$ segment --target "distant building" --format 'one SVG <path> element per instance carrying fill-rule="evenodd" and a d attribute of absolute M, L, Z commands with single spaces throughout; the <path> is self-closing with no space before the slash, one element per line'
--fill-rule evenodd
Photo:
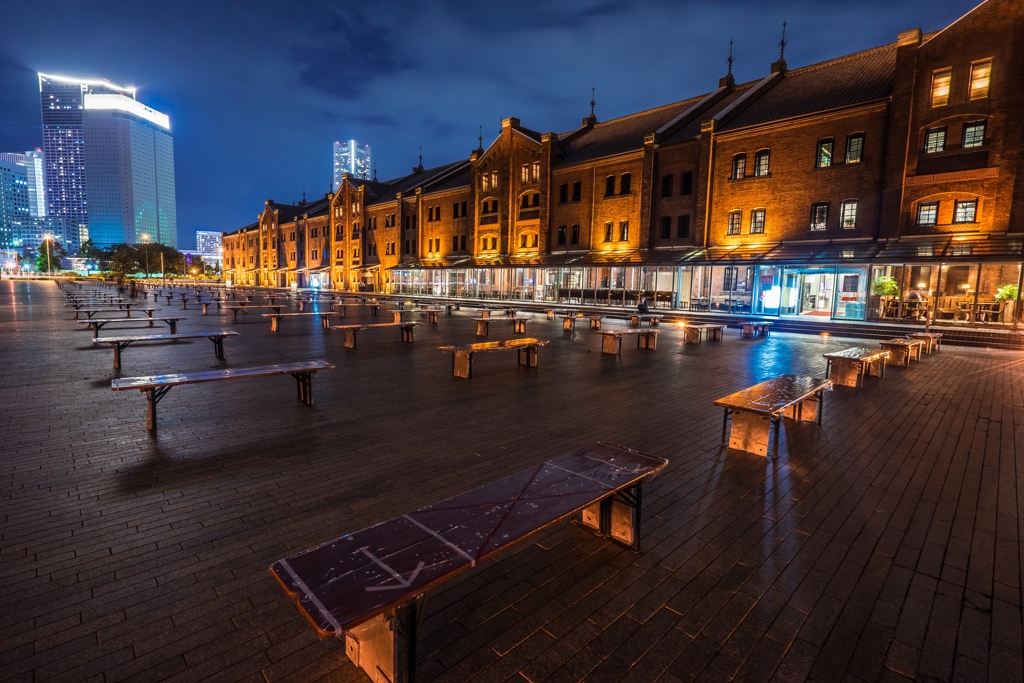
<path fill-rule="evenodd" d="M 366 180 L 371 180 L 371 150 L 369 145 L 360 145 L 354 140 L 348 140 L 343 142 L 335 141 L 333 148 L 333 171 L 334 189 L 340 188 L 342 175 L 347 173 L 354 178 Z"/>
<path fill-rule="evenodd" d="M 70 254 L 78 253 L 79 235 L 76 226 L 71 225 L 67 218 L 59 216 L 44 216 L 42 217 L 28 217 L 16 223 L 13 238 L 14 246 L 24 257 L 31 257 L 47 237 L 60 244 Z"/>
<path fill-rule="evenodd" d="M 20 164 L 10 161 L 0 160 L 0 249 L 8 249 L 15 245 L 15 234 L 20 225 L 29 218 L 29 196 L 27 176 L 27 169 Z"/>
<path fill-rule="evenodd" d="M 197 246 L 196 253 L 207 259 L 220 259 L 221 255 L 221 247 L 222 233 L 211 231 L 204 231 L 196 230 L 196 242 Z"/>
<path fill-rule="evenodd" d="M 33 217 L 47 216 L 45 188 L 44 157 L 42 150 L 37 149 L 20 153 L 0 153 L 0 161 L 15 163 L 25 167 L 27 176 L 29 204 L 28 205 L 29 215 Z"/>
<path fill-rule="evenodd" d="M 88 226 L 89 218 L 84 151 L 85 145 L 83 118 L 86 95 L 106 95 L 135 100 L 135 89 L 115 85 L 105 81 L 79 79 L 39 73 L 39 78 L 45 169 L 46 215 L 65 217 L 74 226 Z"/>
<path fill-rule="evenodd" d="M 120 94 L 86 94 L 83 99 L 82 126 L 84 136 L 84 157 L 88 174 L 87 186 L 89 236 L 97 247 L 105 247 L 123 242 L 133 244 L 147 240 L 176 247 L 177 235 L 173 143 L 168 116 Z"/>

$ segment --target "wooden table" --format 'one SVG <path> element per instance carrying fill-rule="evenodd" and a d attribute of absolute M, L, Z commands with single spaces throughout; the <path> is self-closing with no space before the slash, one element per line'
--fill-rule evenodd
<path fill-rule="evenodd" d="M 827 362 L 826 369 L 826 376 L 836 384 L 840 386 L 857 387 L 862 385 L 864 376 L 871 376 L 884 377 L 885 365 L 891 354 L 888 350 L 854 347 L 845 350 L 823 354 Z"/>
<path fill-rule="evenodd" d="M 930 354 L 934 351 L 937 352 L 941 350 L 941 345 L 942 333 L 920 332 L 915 333 L 910 333 L 906 335 L 908 339 L 914 339 L 926 342 L 922 348 L 925 353 Z"/>
<path fill-rule="evenodd" d="M 728 440 L 729 447 L 767 457 L 772 427 L 774 428 L 773 457 L 777 457 L 779 437 L 782 417 L 795 420 L 820 423 L 824 399 L 824 391 L 832 389 L 832 380 L 787 374 L 771 379 L 717 400 L 713 404 L 724 408 L 722 443 L 726 443 L 726 436 L 730 415 L 733 419 Z"/>
<path fill-rule="evenodd" d="M 919 361 L 925 341 L 920 339 L 895 338 L 890 340 L 879 342 L 881 348 L 890 352 L 890 357 L 893 362 L 903 366 L 909 367 L 911 359 Z"/>
<path fill-rule="evenodd" d="M 600 442 L 468 491 L 276 561 L 268 570 L 320 635 L 344 638 L 346 655 L 375 680 L 415 681 L 417 632 L 426 592 L 562 521 L 574 518 L 580 526 L 638 551 L 642 505 L 642 484 L 666 467 L 668 461 Z"/>
<path fill-rule="evenodd" d="M 713 324 L 709 323 L 699 324 L 684 323 L 683 327 L 684 333 L 684 343 L 691 344 L 700 344 L 705 334 L 709 341 L 721 341 L 726 328 L 726 324 Z"/>
<path fill-rule="evenodd" d="M 758 336 L 762 336 L 766 338 L 770 336 L 770 329 L 773 323 L 768 321 L 744 321 L 740 323 L 742 329 L 741 337 L 746 338 L 753 338 Z"/>

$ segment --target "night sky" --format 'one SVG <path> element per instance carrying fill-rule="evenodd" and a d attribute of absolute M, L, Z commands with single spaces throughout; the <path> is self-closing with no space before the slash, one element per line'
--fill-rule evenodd
<path fill-rule="evenodd" d="M 407 174 L 416 163 L 420 144 L 427 167 L 468 157 L 482 124 L 485 147 L 498 133 L 502 117 L 516 116 L 530 129 L 559 132 L 571 131 L 589 111 L 590 87 L 595 86 L 599 121 L 712 91 L 725 71 L 730 37 L 735 40 L 735 72 L 738 82 L 764 77 L 777 56 L 782 22 L 788 20 L 786 59 L 790 69 L 894 41 L 898 32 L 919 26 L 925 32 L 942 28 L 970 10 L 979 0 L 658 1 L 608 2 L 597 0 L 491 2 L 419 1 L 366 2 L 178 0 L 160 3 L 34 0 L 4 3 L 0 63 L 0 151 L 21 151 L 41 146 L 37 72 L 107 80 L 139 88 L 138 100 L 170 115 L 175 147 L 179 248 L 193 249 L 195 229 L 230 231 L 254 221 L 267 197 L 282 202 L 321 196 L 330 188 L 332 141 L 353 137 L 371 145 L 380 180 Z"/>

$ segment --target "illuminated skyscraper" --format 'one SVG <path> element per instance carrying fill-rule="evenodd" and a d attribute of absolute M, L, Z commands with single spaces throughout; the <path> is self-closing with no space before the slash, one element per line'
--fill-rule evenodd
<path fill-rule="evenodd" d="M 84 95 L 82 117 L 89 217 L 89 236 L 98 248 L 123 243 L 134 244 L 143 241 L 143 234 L 151 241 L 176 247 L 177 241 L 173 142 L 168 116 L 122 94 L 88 94 Z"/>
<path fill-rule="evenodd" d="M 39 73 L 39 77 L 47 196 L 47 215 L 65 217 L 75 228 L 88 226 L 89 220 L 84 152 L 83 116 L 86 95 L 116 95 L 135 100 L 135 89 L 115 85 L 105 81 L 78 79 Z"/>
<path fill-rule="evenodd" d="M 0 249 L 8 249 L 14 246 L 16 234 L 23 222 L 29 219 L 29 200 L 28 185 L 25 166 L 8 161 L 0 160 Z"/>
<path fill-rule="evenodd" d="M 351 177 L 367 180 L 371 180 L 371 151 L 369 145 L 359 145 L 354 139 L 342 142 L 336 141 L 333 146 L 333 167 L 334 189 L 340 187 L 342 174 L 348 173 Z"/>
<path fill-rule="evenodd" d="M 44 156 L 40 148 L 22 153 L 0 153 L 0 161 L 4 161 L 17 164 L 25 168 L 28 187 L 28 194 L 29 202 L 28 208 L 30 217 L 42 217 L 47 215 L 45 191 Z"/>

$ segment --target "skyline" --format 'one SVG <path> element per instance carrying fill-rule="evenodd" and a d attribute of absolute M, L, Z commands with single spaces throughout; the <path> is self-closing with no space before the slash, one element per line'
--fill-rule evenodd
<path fill-rule="evenodd" d="M 892 42 L 899 31 L 920 26 L 926 32 L 950 23 L 974 7 L 973 1 L 945 0 L 925 8 L 919 3 L 862 1 L 834 7 L 829 3 L 732 3 L 724 7 L 701 3 L 624 5 L 581 1 L 560 7 L 482 8 L 452 2 L 428 7 L 391 1 L 371 18 L 351 3 L 287 9 L 275 4 L 243 11 L 188 3 L 172 9 L 160 25 L 133 20 L 113 2 L 100 18 L 73 3 L 57 3 L 68 18 L 95 29 L 68 36 L 61 54 L 31 39 L 47 16 L 44 7 L 19 7 L 11 14 L 22 27 L 0 50 L 0 150 L 14 151 L 41 146 L 36 72 L 69 74 L 134 84 L 139 100 L 171 117 L 175 130 L 180 246 L 191 249 L 196 230 L 230 231 L 252 221 L 267 197 L 282 203 L 321 196 L 331 188 L 332 172 L 328 148 L 339 137 L 354 138 L 373 146 L 380 179 L 408 174 L 422 145 L 426 167 L 462 159 L 476 146 L 478 126 L 482 126 L 485 146 L 496 137 L 502 117 L 515 116 L 536 130 L 570 131 L 589 110 L 590 87 L 597 88 L 597 118 L 602 121 L 710 91 L 725 72 L 730 38 L 735 39 L 734 72 L 739 82 L 762 77 L 777 56 L 783 20 L 788 21 L 786 57 L 792 68 Z M 402 15 L 417 31 L 392 30 L 382 17 Z M 467 38 L 482 33 L 492 36 L 485 46 Z M 841 31 L 821 31 L 822 26 L 843 26 Z"/>

